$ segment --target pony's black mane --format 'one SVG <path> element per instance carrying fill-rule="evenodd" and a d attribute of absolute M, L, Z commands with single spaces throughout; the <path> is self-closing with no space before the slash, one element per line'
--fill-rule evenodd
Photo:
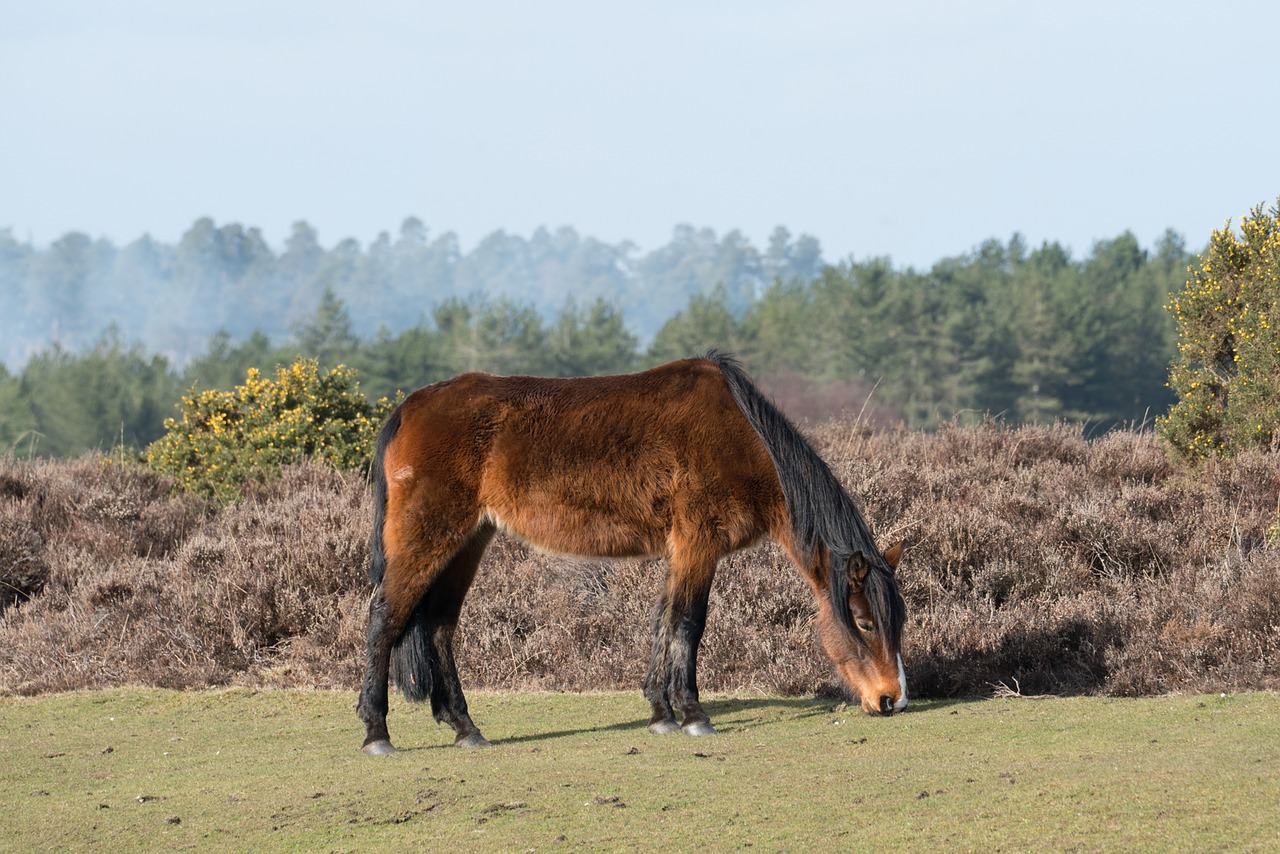
<path fill-rule="evenodd" d="M 869 567 L 863 588 L 875 620 L 898 645 L 906 612 L 892 571 L 882 557 L 862 513 L 827 465 L 789 420 L 760 392 L 736 358 L 711 351 L 704 357 L 718 364 L 737 405 L 766 446 L 779 479 L 798 544 L 811 563 L 823 547 L 829 553 L 830 575 L 830 600 L 835 613 L 855 637 L 862 637 L 854 628 L 848 605 L 850 562 L 859 554 Z"/>

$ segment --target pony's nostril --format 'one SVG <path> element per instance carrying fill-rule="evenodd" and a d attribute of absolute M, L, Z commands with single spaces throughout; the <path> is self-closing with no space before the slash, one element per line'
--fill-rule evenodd
<path fill-rule="evenodd" d="M 882 714 L 889 715 L 893 714 L 894 709 L 893 706 L 894 703 L 893 698 L 887 695 L 882 695 L 880 698 L 880 710 Z"/>

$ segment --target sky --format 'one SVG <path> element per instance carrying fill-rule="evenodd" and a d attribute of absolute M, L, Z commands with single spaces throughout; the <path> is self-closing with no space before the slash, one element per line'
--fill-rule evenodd
<path fill-rule="evenodd" d="M 850 0 L 578 2 L 220 0 L 216 3 L 126 0 L 0 0 L 0 228 L 42 247 L 73 229 L 123 245 L 145 234 L 173 243 L 200 217 L 258 227 L 278 249 L 296 220 L 309 221 L 326 247 L 352 236 L 364 244 L 415 215 L 435 234 L 454 230 L 466 250 L 497 229 L 528 236 L 538 227 L 572 226 L 584 235 L 650 250 L 668 242 L 677 223 L 743 233 L 762 249 L 776 225 L 819 238 L 827 261 L 888 256 L 896 266 L 922 266 L 969 251 L 988 238 L 1061 242 L 1080 258 L 1098 241 L 1130 231 L 1149 247 L 1170 227 L 1201 248 L 1213 230 L 1280 196 L 1280 3 L 1243 0 L 1221 7 L 1201 2 L 854 2 Z"/>

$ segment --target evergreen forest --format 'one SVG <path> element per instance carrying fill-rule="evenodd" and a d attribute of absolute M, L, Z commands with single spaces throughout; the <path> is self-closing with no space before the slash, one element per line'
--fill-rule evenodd
<path fill-rule="evenodd" d="M 279 252 L 254 228 L 199 219 L 175 245 L 144 237 L 123 247 L 76 232 L 40 248 L 0 228 L 0 448 L 25 455 L 74 456 L 88 449 L 140 448 L 163 434 L 163 421 L 190 389 L 232 388 L 252 366 L 266 371 L 301 357 L 354 368 L 369 398 L 392 395 L 468 370 L 568 376 L 629 371 L 714 348 L 738 355 L 796 418 L 819 418 L 852 409 L 881 423 L 928 429 L 946 421 L 1000 417 L 1012 423 L 1081 421 L 1089 432 L 1147 424 L 1174 400 L 1165 385 L 1176 344 L 1168 297 L 1184 285 L 1193 256 L 1173 231 L 1146 248 L 1130 233 L 1097 243 L 1081 258 L 1052 241 L 1033 248 L 1020 237 L 987 241 L 966 254 L 940 260 L 926 270 L 896 267 L 885 257 L 826 262 L 817 239 L 778 228 L 759 249 L 740 233 L 678 226 L 668 244 L 643 253 L 632 243 L 607 244 L 565 228 L 520 236 L 496 231 L 465 253 L 452 232 L 433 236 L 420 220 L 409 218 L 394 239 L 385 232 L 365 247 L 350 238 L 325 249 L 311 225 L 298 222 Z"/>

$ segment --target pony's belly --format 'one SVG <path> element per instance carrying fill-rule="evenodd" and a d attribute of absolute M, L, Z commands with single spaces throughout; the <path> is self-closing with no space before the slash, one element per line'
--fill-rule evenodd
<path fill-rule="evenodd" d="M 667 552 L 667 531 L 630 520 L 614 518 L 595 512 L 575 511 L 571 508 L 542 506 L 501 512 L 491 508 L 486 511 L 485 517 L 502 531 L 523 541 L 539 551 L 583 557 L 618 558 L 659 556 Z"/>

